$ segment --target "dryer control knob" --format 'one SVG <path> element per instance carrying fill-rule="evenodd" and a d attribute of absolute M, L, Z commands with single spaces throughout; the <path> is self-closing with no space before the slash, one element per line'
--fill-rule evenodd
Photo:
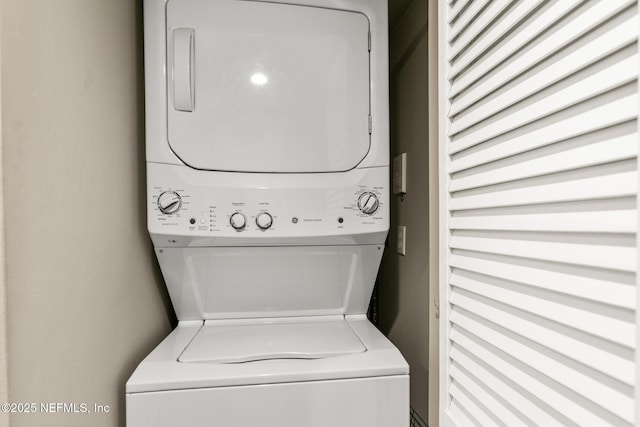
<path fill-rule="evenodd" d="M 358 201 L 358 206 L 361 211 L 366 214 L 370 215 L 376 212 L 379 206 L 379 201 L 377 196 L 373 193 L 369 192 L 365 192 L 360 195 Z"/>
<path fill-rule="evenodd" d="M 236 212 L 231 215 L 230 219 L 230 223 L 232 227 L 236 230 L 240 231 L 244 229 L 246 225 L 246 217 L 240 212 Z"/>
<path fill-rule="evenodd" d="M 165 191 L 158 196 L 157 203 L 158 207 L 161 212 L 169 215 L 177 213 L 180 210 L 182 202 L 181 196 L 177 193 L 173 191 Z"/>
<path fill-rule="evenodd" d="M 273 220 L 272 216 L 268 213 L 267 212 L 263 212 L 259 214 L 258 214 L 256 218 L 256 223 L 258 227 L 262 230 L 266 230 L 270 228 L 272 226 Z"/>

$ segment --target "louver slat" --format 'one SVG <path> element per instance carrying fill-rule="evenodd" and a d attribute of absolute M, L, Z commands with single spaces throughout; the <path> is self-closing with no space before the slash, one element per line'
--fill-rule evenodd
<path fill-rule="evenodd" d="M 541 289 L 549 290 L 582 299 L 595 301 L 616 306 L 627 309 L 633 309 L 635 305 L 635 289 L 631 283 L 633 279 L 632 274 L 606 271 L 598 274 L 590 266 L 586 268 L 527 259 L 515 258 L 486 254 L 471 253 L 462 251 L 454 251 L 450 258 L 451 267 L 500 278 Z"/>
<path fill-rule="evenodd" d="M 468 26 L 472 19 L 474 19 L 478 14 L 489 2 L 489 0 L 475 0 L 470 2 L 470 6 L 465 9 L 462 13 L 460 17 L 452 24 L 451 29 L 449 33 L 450 40 L 453 40 L 459 36 Z"/>
<path fill-rule="evenodd" d="M 630 95 L 594 107 L 583 112 L 576 112 L 567 117 L 555 118 L 553 122 L 542 126 L 534 130 L 483 146 L 478 147 L 474 150 L 467 150 L 454 157 L 451 167 L 450 172 L 456 172 L 531 150 L 565 140 L 590 135 L 613 126 L 629 122 L 636 119 L 638 115 L 637 95 Z"/>
<path fill-rule="evenodd" d="M 635 80 L 637 72 L 638 59 L 635 55 L 614 64 L 587 77 L 567 87 L 557 90 L 540 100 L 499 118 L 488 122 L 476 130 L 471 130 L 455 139 L 451 147 L 450 153 L 452 154 L 533 122 L 541 118 L 573 106 L 610 91 Z M 456 132 L 453 128 L 450 132 L 452 137 Z"/>
<path fill-rule="evenodd" d="M 453 98 L 483 76 L 487 74 L 493 69 L 553 26 L 576 7 L 585 2 L 578 0 L 565 0 L 554 2 L 530 22 L 521 24 L 513 36 L 477 60 L 475 66 L 463 75 L 459 76 L 462 69 L 462 64 L 465 64 L 465 58 L 460 58 L 450 66 L 450 77 L 452 85 L 449 96 Z M 473 55 L 473 45 L 469 50 L 470 55 Z"/>
<path fill-rule="evenodd" d="M 513 236 L 503 238 L 495 237 L 495 233 L 484 232 L 484 237 L 480 232 L 466 235 L 459 232 L 453 235 L 450 242 L 450 248 L 495 254 L 508 255 L 532 259 L 612 269 L 631 272 L 636 271 L 636 252 L 635 247 L 625 246 L 618 246 L 613 242 L 608 244 L 572 243 L 560 242 L 556 240 L 529 240 L 525 234 L 520 238 Z"/>
<path fill-rule="evenodd" d="M 455 324 L 452 329 L 449 337 L 453 343 L 453 348 L 459 347 L 474 355 L 528 393 L 531 403 L 540 405 L 551 416 L 561 420 L 565 417 L 576 425 L 582 426 L 603 425 L 613 425 L 606 421 L 612 418 L 608 413 L 601 411 L 596 407 L 589 407 L 576 402 L 582 402 L 576 396 L 561 385 L 550 381 L 525 363 L 519 360 L 512 354 L 508 353 L 466 330 L 462 326 Z M 467 426 L 472 424 L 458 424 L 462 426 Z"/>
<path fill-rule="evenodd" d="M 466 68 L 471 64 L 477 62 L 480 56 L 507 34 L 519 25 L 522 19 L 544 3 L 544 0 L 538 0 L 534 1 L 517 2 L 504 19 L 499 22 L 494 26 L 488 28 L 488 31 L 481 35 L 479 40 L 471 45 L 463 58 L 456 60 L 456 70 L 452 70 L 452 73 L 456 74 L 461 70 Z"/>
<path fill-rule="evenodd" d="M 451 315 L 451 320 L 454 325 L 458 325 L 495 347 L 502 349 L 508 349 L 510 355 L 536 372 L 546 376 L 562 386 L 613 414 L 617 414 L 625 421 L 632 422 L 634 409 L 632 394 L 627 394 L 617 391 L 603 382 L 598 381 L 576 369 L 571 368 L 558 360 L 531 346 L 519 337 L 500 331 L 498 326 L 490 324 L 468 314 L 461 310 L 454 310 Z"/>
<path fill-rule="evenodd" d="M 455 20 L 459 18 L 460 14 L 469 3 L 469 1 L 467 0 L 458 0 L 460 1 L 456 1 L 454 6 L 452 7 L 451 12 L 449 19 L 450 24 L 454 22 Z"/>
<path fill-rule="evenodd" d="M 458 193 L 452 197 L 451 206 L 453 210 L 472 209 L 506 206 L 512 206 L 570 201 L 608 198 L 630 196 L 635 195 L 637 190 L 637 184 L 633 179 L 636 172 L 632 171 L 624 171 L 606 176 L 584 177 L 565 181 L 548 183 L 542 182 L 538 185 L 508 187 L 476 189 Z"/>
<path fill-rule="evenodd" d="M 486 76 L 482 85 L 476 84 L 465 93 L 465 98 L 470 101 L 461 100 L 459 95 L 455 100 L 449 114 L 454 115 L 466 108 L 474 101 L 482 98 L 522 73 L 535 66 L 554 54 L 585 35 L 635 2 L 631 0 L 608 0 L 596 4 L 585 11 L 581 10 L 574 12 L 574 19 L 560 26 L 556 25 L 556 29 L 552 37 L 543 37 L 540 42 L 531 46 L 512 46 L 522 49 L 522 54 L 517 57 L 517 61 L 512 61 L 509 67 L 503 67 L 497 72 L 491 72 L 493 69 L 487 69 L 486 74 L 474 75 L 477 81 L 480 77 Z M 563 12 L 566 12 L 571 2 L 563 1 L 557 3 L 566 3 L 564 8 L 558 10 L 560 16 L 549 17 L 549 19 L 559 18 Z M 504 60 L 516 54 L 517 50 L 504 51 Z M 586 2 L 588 6 L 594 2 Z M 561 31 L 556 30 L 560 27 Z"/>
<path fill-rule="evenodd" d="M 603 372 L 608 372 L 621 381 L 628 383 L 633 376 L 633 366 L 625 363 L 623 358 L 598 349 L 596 345 L 578 344 L 578 340 L 569 336 L 560 341 L 551 329 L 536 335 L 536 322 L 524 320 L 525 312 L 531 314 L 542 323 L 548 324 L 551 320 L 557 327 L 568 327 L 588 333 L 602 339 L 611 341 L 629 348 L 633 348 L 635 337 L 633 324 L 628 321 L 612 318 L 607 315 L 610 310 L 600 313 L 588 311 L 592 307 L 578 308 L 547 300 L 549 296 L 542 293 L 538 296 L 503 288 L 497 285 L 489 285 L 464 275 L 460 272 L 452 275 L 451 284 L 457 287 L 458 293 L 452 293 L 451 302 L 462 307 L 471 312 L 495 320 L 497 324 L 507 325 L 512 330 L 517 329 L 519 334 L 554 349 L 557 353 L 567 355 Z M 489 299 L 513 310 L 502 313 L 481 299 Z M 589 349 L 589 353 L 574 353 L 579 348 L 583 350 Z M 609 366 L 606 362 L 619 362 L 620 366 Z M 503 323 L 507 319 L 511 319 L 510 323 Z M 482 296 L 476 299 L 474 295 Z M 515 289 L 522 288 L 514 285 Z"/>
<path fill-rule="evenodd" d="M 555 144 L 550 153 L 534 152 L 528 152 L 526 156 L 521 156 L 516 159 L 512 158 L 503 165 L 495 163 L 489 167 L 475 173 L 468 171 L 463 175 L 453 175 L 450 190 L 452 192 L 487 186 L 500 183 L 560 172 L 630 159 L 635 159 L 638 153 L 638 143 L 636 134 L 627 134 L 621 136 L 590 144 L 585 144 L 580 141 L 574 141 L 570 144 Z"/>
<path fill-rule="evenodd" d="M 479 18 L 474 21 L 466 30 L 464 34 L 456 41 L 455 45 L 450 52 L 450 57 L 455 57 L 459 55 L 461 51 L 468 47 L 470 43 L 478 37 L 484 29 L 488 27 L 492 20 L 496 19 L 498 15 L 508 8 L 510 1 L 508 0 L 493 0 Z"/>
<path fill-rule="evenodd" d="M 454 134 L 466 129 L 522 100 L 527 98 L 584 68 L 636 42 L 634 32 L 637 27 L 638 23 L 635 17 L 630 17 L 620 24 L 615 26 L 605 34 L 595 39 L 565 56 L 561 56 L 557 61 L 548 65 L 544 68 L 537 70 L 526 78 L 519 81 L 517 85 L 503 92 L 482 104 L 482 108 L 477 108 L 461 117 L 452 126 L 451 132 Z M 477 99 L 462 97 L 459 103 L 475 103 Z"/>
<path fill-rule="evenodd" d="M 471 356 L 459 346 L 452 347 L 451 356 L 452 360 L 464 367 L 483 383 L 488 385 L 496 393 L 502 397 L 505 401 L 521 411 L 522 415 L 527 414 L 527 418 L 537 425 L 552 427 L 559 427 L 564 425 L 558 419 L 554 418 L 535 404 L 526 396 L 526 392 L 519 389 L 517 385 L 512 383 L 506 378 L 501 378 L 500 373 L 495 371 L 489 366 Z"/>
<path fill-rule="evenodd" d="M 501 421 L 510 427 L 527 426 L 514 413 L 514 411 L 495 398 L 484 389 L 467 374 L 464 369 L 454 364 L 451 370 L 451 375 L 456 384 L 469 393 L 476 396 L 484 396 L 482 400 L 482 404 Z"/>

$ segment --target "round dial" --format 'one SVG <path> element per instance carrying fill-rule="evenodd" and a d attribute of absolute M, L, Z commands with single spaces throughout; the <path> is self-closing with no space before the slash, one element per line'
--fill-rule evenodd
<path fill-rule="evenodd" d="M 245 228 L 246 224 L 246 218 L 243 214 L 239 212 L 236 212 L 231 215 L 230 219 L 230 223 L 233 228 L 239 231 L 243 230 Z"/>
<path fill-rule="evenodd" d="M 360 195 L 358 201 L 358 206 L 361 211 L 366 214 L 370 215 L 376 212 L 379 206 L 379 201 L 377 196 L 373 193 L 369 192 L 365 192 Z"/>
<path fill-rule="evenodd" d="M 179 194 L 173 191 L 165 191 L 158 196 L 157 203 L 159 209 L 162 213 L 170 215 L 178 212 L 181 208 L 182 200 Z"/>
<path fill-rule="evenodd" d="M 266 230 L 270 228 L 272 226 L 273 220 L 272 216 L 268 213 L 267 212 L 263 212 L 259 214 L 258 214 L 256 218 L 256 223 L 258 227 L 262 230 Z"/>

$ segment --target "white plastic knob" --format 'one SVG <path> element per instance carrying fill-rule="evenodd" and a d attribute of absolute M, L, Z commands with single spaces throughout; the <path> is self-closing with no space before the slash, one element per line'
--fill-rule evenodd
<path fill-rule="evenodd" d="M 266 230 L 270 228 L 272 226 L 273 220 L 272 216 L 269 213 L 265 212 L 261 212 L 256 218 L 256 223 L 258 227 L 262 230 Z"/>
<path fill-rule="evenodd" d="M 377 196 L 373 193 L 369 192 L 364 192 L 366 193 L 361 194 L 358 200 L 358 206 L 361 211 L 366 214 L 370 215 L 376 212 L 379 206 L 379 201 Z"/>
<path fill-rule="evenodd" d="M 165 191 L 158 196 L 157 203 L 159 210 L 163 213 L 169 215 L 176 213 L 180 210 L 182 201 L 180 195 L 173 191 Z"/>
<path fill-rule="evenodd" d="M 231 215 L 230 219 L 230 223 L 233 228 L 239 231 L 244 229 L 246 225 L 246 218 L 243 214 L 239 212 L 236 212 Z"/>

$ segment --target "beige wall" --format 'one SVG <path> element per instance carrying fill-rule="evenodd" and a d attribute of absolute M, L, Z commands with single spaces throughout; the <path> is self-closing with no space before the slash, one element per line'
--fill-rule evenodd
<path fill-rule="evenodd" d="M 0 131 L 0 404 L 8 401 L 8 371 L 7 358 L 6 335 L 6 285 L 5 252 L 4 203 L 3 168 L 2 160 L 3 154 L 2 139 Z M 9 414 L 0 410 L 0 426 L 9 427 Z M 0 112 L 1 110 L 1 102 L 0 104 Z"/>
<path fill-rule="evenodd" d="M 429 174 L 428 119 L 427 0 L 414 0 L 390 33 L 390 89 L 391 155 L 395 156 L 403 152 L 408 153 L 407 168 L 407 193 L 403 200 L 394 195 L 391 208 L 392 216 L 389 247 L 385 252 L 378 282 L 379 312 L 379 323 L 381 328 L 399 348 L 409 363 L 411 371 L 411 405 L 425 422 L 428 414 L 429 319 Z M 395 254 L 397 225 L 405 225 L 407 229 L 406 257 Z"/>
<path fill-rule="evenodd" d="M 133 0 L 1 0 L 2 123 L 3 127 L 8 321 L 9 399 L 14 402 L 95 403 L 110 405 L 112 412 L 106 415 L 13 415 L 11 421 L 12 427 L 67 426 L 124 426 L 124 383 L 138 362 L 168 333 L 170 326 L 165 289 L 154 260 L 145 225 L 142 72 L 141 5 Z"/>
<path fill-rule="evenodd" d="M 5 257 L 4 215 L 3 201 L 2 168 L 2 143 L 0 139 L 0 404 L 8 401 L 8 370 L 7 355 L 8 355 L 6 334 L 7 328 L 6 324 L 7 320 L 6 305 L 6 280 Z M 0 426 L 5 427 L 9 427 L 9 414 L 0 410 Z"/>

